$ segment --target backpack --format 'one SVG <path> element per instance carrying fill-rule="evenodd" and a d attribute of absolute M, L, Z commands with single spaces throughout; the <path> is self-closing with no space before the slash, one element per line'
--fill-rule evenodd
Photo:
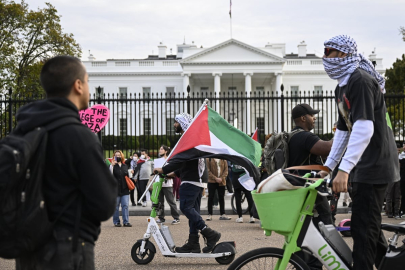
<path fill-rule="evenodd" d="M 48 132 L 67 124 L 82 124 L 73 118 L 64 118 L 45 127 L 38 127 L 24 134 L 13 132 L 9 135 L 0 141 L 0 257 L 9 259 L 21 257 L 27 254 L 31 254 L 48 242 L 53 232 L 53 226 L 55 222 L 49 220 L 42 189 L 44 175 L 46 164 L 45 165 L 48 136 Z M 66 203 L 65 207 L 56 220 L 60 217 L 61 213 L 70 205 L 77 196 Z"/>
<path fill-rule="evenodd" d="M 263 155 L 265 168 L 266 168 L 269 175 L 270 175 L 280 168 L 284 169 L 288 166 L 289 158 L 289 149 L 288 145 L 291 138 L 296 134 L 305 130 L 300 128 L 289 132 L 284 131 L 279 133 L 273 132 L 271 137 L 267 141 L 265 146 Z"/>

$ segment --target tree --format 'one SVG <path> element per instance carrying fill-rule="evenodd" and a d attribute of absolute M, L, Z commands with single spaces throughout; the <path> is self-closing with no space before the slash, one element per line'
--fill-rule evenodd
<path fill-rule="evenodd" d="M 403 41 L 405 41 L 405 27 L 400 27 L 400 29 L 399 30 L 403 37 Z"/>
<path fill-rule="evenodd" d="M 36 11 L 30 10 L 27 4 L 23 1 L 19 4 L 12 1 L 4 0 L 0 0 L 0 59 L 2 59 L 0 66 L 0 87 L 3 91 L 7 88 L 12 87 L 14 93 L 25 95 L 29 93 L 38 94 L 43 92 L 39 82 L 39 75 L 43 64 L 47 59 L 57 55 L 69 55 L 81 57 L 81 49 L 79 45 L 75 40 L 72 34 L 63 33 L 63 30 L 60 24 L 60 17 L 57 13 L 57 11 L 50 3 L 46 3 L 46 7 Z"/>
<path fill-rule="evenodd" d="M 395 62 L 393 63 L 393 67 L 389 69 L 387 69 L 385 75 L 386 79 L 386 83 L 385 87 L 387 91 L 387 93 L 394 94 L 404 94 L 405 92 L 405 54 L 403 54 L 401 59 L 397 58 Z"/>

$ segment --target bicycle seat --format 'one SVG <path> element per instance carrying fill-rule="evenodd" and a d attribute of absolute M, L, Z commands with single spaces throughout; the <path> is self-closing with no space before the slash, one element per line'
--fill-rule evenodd
<path fill-rule="evenodd" d="M 384 223 L 382 224 L 381 225 L 381 229 L 388 231 L 397 233 L 401 235 L 405 235 L 405 224 L 388 224 Z"/>

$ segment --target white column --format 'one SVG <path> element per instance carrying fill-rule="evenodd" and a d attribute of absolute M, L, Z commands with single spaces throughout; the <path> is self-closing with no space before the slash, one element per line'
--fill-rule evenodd
<path fill-rule="evenodd" d="M 216 110 L 219 114 L 220 112 L 220 107 L 219 96 L 221 89 L 221 83 L 220 78 L 222 75 L 222 73 L 215 73 L 211 74 L 214 76 L 214 85 L 215 97 L 217 98 L 216 103 Z"/>
<path fill-rule="evenodd" d="M 282 83 L 282 73 L 275 73 L 276 77 L 276 90 L 278 93 L 278 95 L 276 96 L 280 97 L 281 95 L 281 88 L 280 90 Z M 282 101 L 278 100 L 277 121 L 277 126 L 278 132 L 282 132 L 281 127 L 281 102 Z"/>
<path fill-rule="evenodd" d="M 184 97 L 186 98 L 188 93 L 187 92 L 187 88 L 189 85 L 190 78 L 189 80 L 189 78 L 191 74 L 189 73 L 182 73 L 183 79 L 183 89 Z M 187 112 L 187 101 L 185 101 L 184 106 L 184 112 Z M 180 110 L 181 112 L 181 109 Z"/>
<path fill-rule="evenodd" d="M 251 76 L 254 74 L 250 72 L 246 72 L 244 73 L 245 79 L 245 89 L 247 96 L 247 104 L 246 109 L 247 113 L 245 114 L 247 119 L 246 120 L 247 128 L 246 132 L 249 136 L 251 132 L 251 110 L 250 97 L 252 85 Z"/>

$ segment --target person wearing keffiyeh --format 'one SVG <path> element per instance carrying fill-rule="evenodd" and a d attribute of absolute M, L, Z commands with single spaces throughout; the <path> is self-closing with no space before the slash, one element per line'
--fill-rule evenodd
<path fill-rule="evenodd" d="M 186 162 L 178 163 L 169 162 L 162 168 L 154 168 L 158 173 L 167 175 L 169 177 L 179 176 L 182 182 L 181 183 L 179 191 L 180 195 L 180 209 L 185 216 L 189 219 L 189 226 L 190 228 L 188 241 L 182 247 L 176 247 L 175 251 L 179 253 L 199 253 L 201 252 L 198 233 L 200 232 L 206 240 L 206 244 L 207 246 L 202 249 L 204 253 L 211 252 L 221 237 L 220 233 L 208 227 L 200 215 L 200 208 L 203 189 L 207 187 L 208 177 L 208 173 L 206 169 L 205 159 L 199 159 L 197 160 L 190 160 Z M 174 124 L 175 132 L 183 134 L 189 127 L 193 119 L 189 114 L 185 113 L 176 115 Z"/>
<path fill-rule="evenodd" d="M 385 86 L 385 80 L 374 68 L 370 61 L 357 52 L 357 45 L 354 39 L 345 35 L 340 35 L 325 41 L 325 52 L 323 58 L 324 68 L 329 77 L 338 81 L 335 91 L 335 100 L 337 104 L 339 116 L 332 149 L 324 165 L 332 171 L 338 166 L 338 172 L 333 181 L 333 192 L 347 192 L 347 183 L 349 174 L 351 174 L 352 190 L 352 205 L 351 232 L 353 239 L 353 269 L 372 270 L 374 264 L 378 268 L 387 248 L 387 244 L 380 228 L 381 222 L 381 212 L 386 188 L 390 183 L 399 181 L 399 172 L 396 146 L 384 100 Z"/>

